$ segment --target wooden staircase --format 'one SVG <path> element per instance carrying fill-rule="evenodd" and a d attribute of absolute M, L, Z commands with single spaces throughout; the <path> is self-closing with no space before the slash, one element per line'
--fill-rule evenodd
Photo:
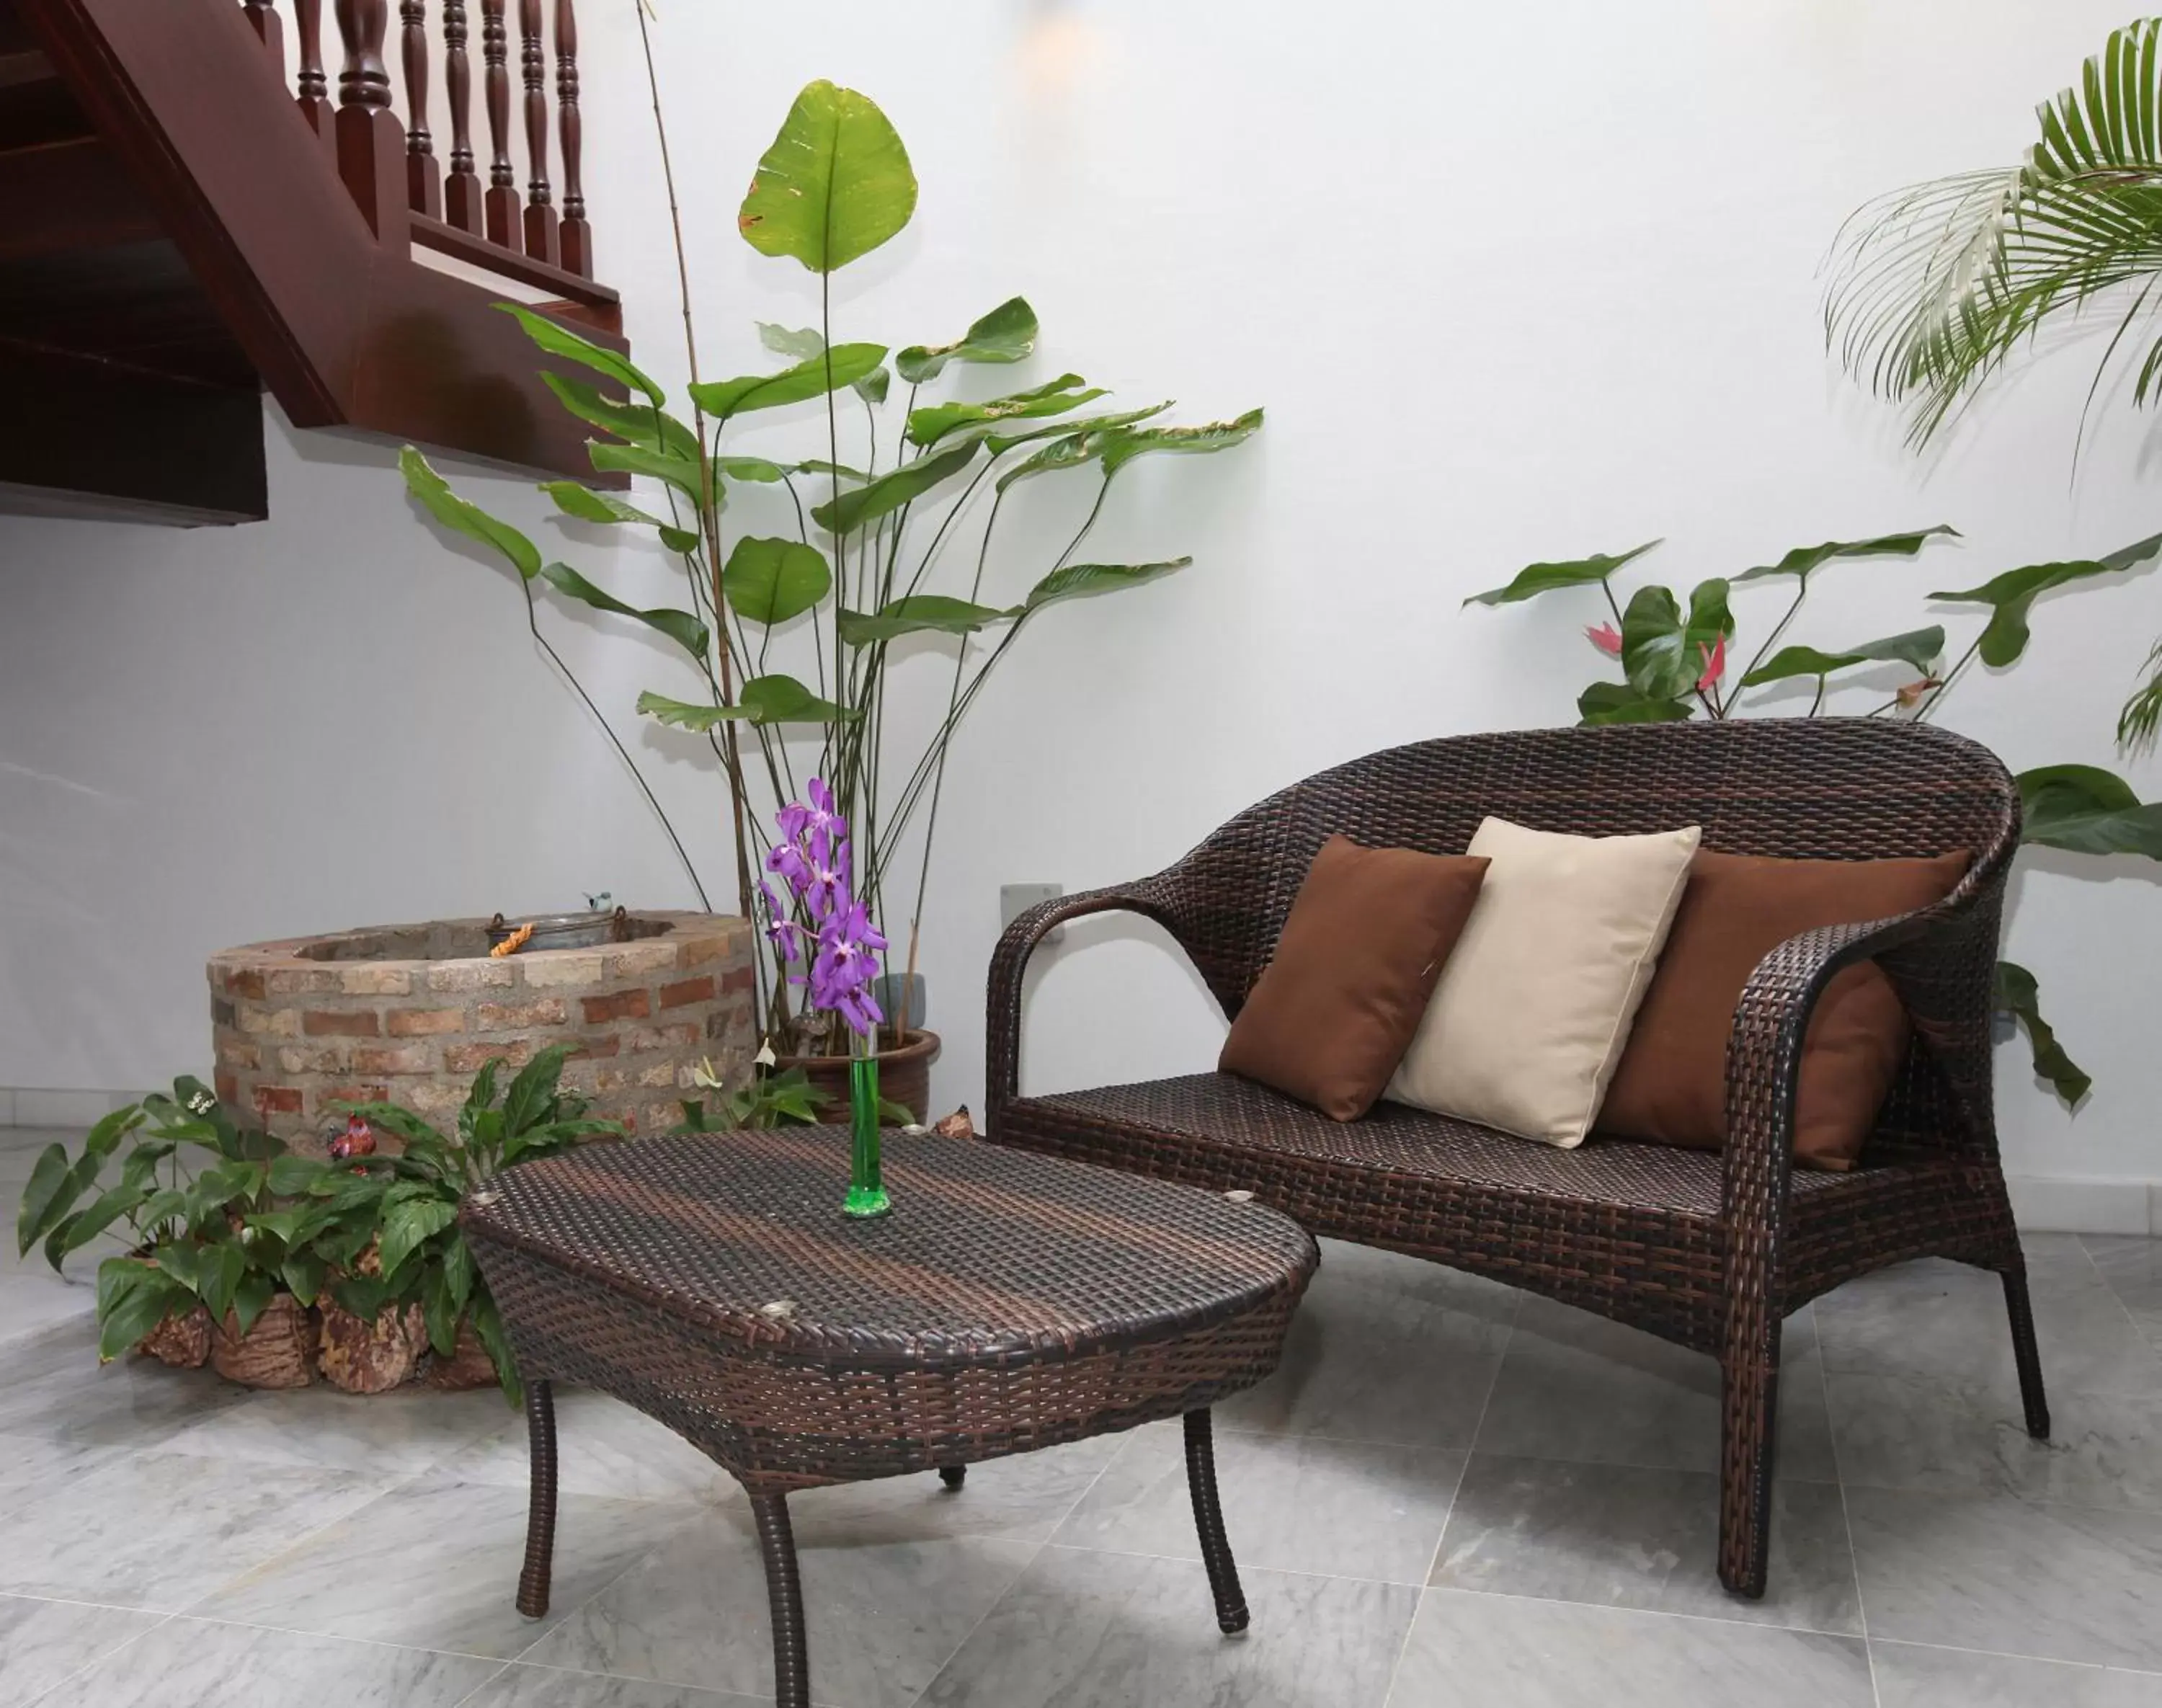
<path fill-rule="evenodd" d="M 396 118 L 384 53 L 389 0 L 335 0 L 343 60 L 334 103 L 321 53 L 322 0 L 292 0 L 298 50 L 297 91 L 289 93 L 283 23 L 273 0 L 0 0 L 0 511 L 199 524 L 261 520 L 267 513 L 261 394 L 267 387 L 296 427 L 350 426 L 521 467 L 592 478 L 582 426 L 562 412 L 538 378 L 543 358 L 496 300 L 510 295 L 620 346 L 617 294 L 591 279 L 572 0 L 552 0 L 556 102 L 551 114 L 541 0 L 518 0 L 527 185 L 521 196 L 513 160 L 508 0 L 478 0 L 490 162 L 483 184 L 471 139 L 472 29 L 466 0 L 436 0 L 452 140 L 446 175 L 429 128 L 429 0 L 402 0 L 400 55 L 411 127 Z M 563 201 L 557 206 L 549 175 L 551 129 L 563 149 Z M 501 285 L 453 275 L 478 268 Z"/>

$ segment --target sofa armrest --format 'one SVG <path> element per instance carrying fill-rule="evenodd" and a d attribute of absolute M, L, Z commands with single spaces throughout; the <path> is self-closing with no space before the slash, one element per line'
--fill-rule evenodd
<path fill-rule="evenodd" d="M 995 948 L 989 971 L 986 1073 L 987 1120 L 995 1121 L 1001 1105 L 1017 1094 L 1024 979 L 1030 956 L 1042 940 L 1058 926 L 1089 915 L 1109 911 L 1131 911 L 1172 929 L 1174 923 L 1172 898 L 1167 880 L 1161 876 L 1047 900 L 1026 911 L 1006 927 Z"/>

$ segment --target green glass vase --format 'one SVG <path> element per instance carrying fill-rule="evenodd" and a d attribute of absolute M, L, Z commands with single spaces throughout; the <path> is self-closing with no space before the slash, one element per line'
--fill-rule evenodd
<path fill-rule="evenodd" d="M 889 1214 L 891 1205 L 882 1178 L 878 1072 L 875 1033 L 853 1039 L 849 1075 L 852 1141 L 850 1182 L 843 1205 L 844 1214 L 855 1218 L 873 1218 Z"/>

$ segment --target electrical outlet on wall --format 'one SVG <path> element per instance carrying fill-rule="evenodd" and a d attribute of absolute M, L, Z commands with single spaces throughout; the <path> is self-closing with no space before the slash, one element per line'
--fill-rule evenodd
<path fill-rule="evenodd" d="M 1005 884 L 1000 890 L 1001 930 L 1009 926 L 1022 913 L 1042 902 L 1063 896 L 1064 892 L 1063 885 L 1052 883 Z M 1045 943 L 1057 944 L 1063 940 L 1064 927 L 1059 926 L 1052 928 L 1042 940 Z"/>

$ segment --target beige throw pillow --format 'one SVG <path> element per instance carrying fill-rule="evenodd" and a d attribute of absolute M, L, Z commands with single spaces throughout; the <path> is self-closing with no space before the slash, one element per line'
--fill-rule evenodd
<path fill-rule="evenodd" d="M 1697 826 L 1657 834 L 1594 838 L 1536 831 L 1490 817 L 1482 823 L 1465 853 L 1491 861 L 1480 896 L 1386 1095 L 1390 1099 L 1565 1148 L 1578 1146 L 1593 1124 L 1685 888 L 1701 833 Z"/>

